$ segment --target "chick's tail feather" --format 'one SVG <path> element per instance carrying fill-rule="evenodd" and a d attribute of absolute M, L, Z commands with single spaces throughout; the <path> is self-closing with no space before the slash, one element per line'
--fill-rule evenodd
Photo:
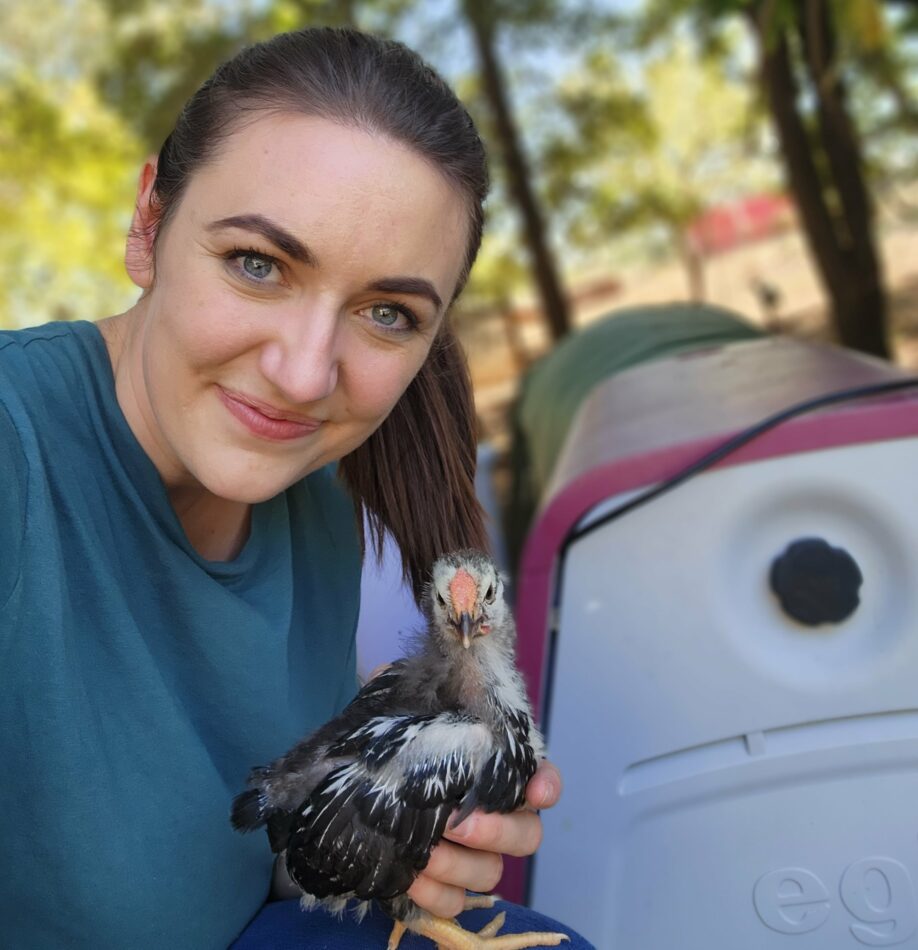
<path fill-rule="evenodd" d="M 249 832 L 264 826 L 267 818 L 267 804 L 264 794 L 260 789 L 254 788 L 241 793 L 233 799 L 230 819 L 233 827 L 239 832 Z"/>

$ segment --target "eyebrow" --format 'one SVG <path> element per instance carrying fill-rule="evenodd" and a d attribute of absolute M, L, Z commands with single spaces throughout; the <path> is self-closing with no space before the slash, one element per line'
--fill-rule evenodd
<path fill-rule="evenodd" d="M 262 214 L 244 214 L 222 218 L 207 225 L 207 231 L 217 231 L 230 228 L 252 231 L 263 236 L 291 258 L 313 267 L 318 267 L 318 259 L 309 247 L 288 231 Z M 443 308 L 442 299 L 431 282 L 423 278 L 410 276 L 394 276 L 379 279 L 370 283 L 366 289 L 383 293 L 403 294 L 423 297 L 429 300 L 438 312 Z"/>
<path fill-rule="evenodd" d="M 438 312 L 442 309 L 442 299 L 430 281 L 423 278 L 407 276 L 397 276 L 379 279 L 370 283 L 366 289 L 383 293 L 401 294 L 425 297 L 430 301 Z"/>
<path fill-rule="evenodd" d="M 251 231 L 260 234 L 293 259 L 314 267 L 318 267 L 318 261 L 314 253 L 302 242 L 287 230 L 260 214 L 244 214 L 223 218 L 207 225 L 207 231 L 215 231 L 231 228 Z"/>

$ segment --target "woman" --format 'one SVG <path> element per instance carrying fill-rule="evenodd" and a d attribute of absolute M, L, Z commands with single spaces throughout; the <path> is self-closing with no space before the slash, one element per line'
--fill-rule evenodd
<path fill-rule="evenodd" d="M 442 81 L 405 48 L 350 31 L 314 30 L 279 36 L 224 65 L 190 100 L 158 155 L 143 166 L 125 262 L 142 295 L 131 311 L 105 320 L 0 334 L 0 551 L 0 630 L 7 684 L 0 706 L 3 757 L 16 776 L 5 797 L 0 844 L 6 859 L 0 945 L 13 947 L 214 948 L 230 944 L 254 917 L 239 946 L 272 946 L 271 928 L 300 927 L 305 946 L 328 940 L 341 947 L 354 924 L 300 913 L 292 903 L 262 908 L 272 864 L 265 841 L 233 835 L 226 813 L 250 766 L 270 759 L 343 706 L 355 689 L 353 643 L 361 553 L 358 520 L 336 474 L 336 465 L 354 500 L 398 540 L 416 591 L 435 553 L 484 539 L 472 486 L 474 439 L 468 378 L 446 323 L 446 312 L 463 285 L 479 246 L 487 175 L 482 146 L 468 116 Z M 419 904 L 443 916 L 459 910 L 464 888 L 487 889 L 498 879 L 502 853 L 532 854 L 541 834 L 536 814 L 476 815 L 437 849 L 410 894 Z M 561 788 L 557 772 L 544 765 L 527 790 L 533 807 L 553 805 Z M 352 945 L 372 946 L 387 925 L 367 921 Z"/>

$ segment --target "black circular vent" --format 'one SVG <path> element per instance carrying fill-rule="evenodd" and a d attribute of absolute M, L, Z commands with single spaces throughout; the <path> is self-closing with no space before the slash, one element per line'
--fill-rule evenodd
<path fill-rule="evenodd" d="M 859 604 L 859 591 L 863 580 L 861 572 L 854 558 L 843 548 L 834 547 L 822 538 L 805 538 L 793 542 L 771 563 L 770 584 L 784 611 L 795 620 L 810 626 L 842 622 L 852 614 Z"/>

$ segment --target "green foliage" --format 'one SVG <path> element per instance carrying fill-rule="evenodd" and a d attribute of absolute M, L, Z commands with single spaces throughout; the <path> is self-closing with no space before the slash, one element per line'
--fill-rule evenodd
<path fill-rule="evenodd" d="M 842 37 L 850 47 L 866 53 L 876 52 L 886 47 L 889 41 L 889 34 L 879 0 L 836 0 L 834 9 L 837 26 Z"/>
<path fill-rule="evenodd" d="M 547 153 L 549 191 L 557 205 L 567 204 L 568 239 L 583 246 L 602 244 L 627 229 L 663 227 L 677 243 L 686 227 L 706 206 L 776 184 L 776 170 L 767 158 L 750 154 L 750 142 L 763 133 L 749 84 L 728 79 L 723 58 L 699 57 L 690 42 L 682 36 L 669 43 L 626 80 L 610 50 L 599 50 L 586 61 L 583 69 L 569 77 L 559 92 L 572 127 L 562 130 Z"/>
<path fill-rule="evenodd" d="M 91 81 L 75 66 L 77 61 L 93 62 L 90 38 L 104 21 L 102 8 L 92 3 L 67 5 L 73 22 L 64 22 L 51 6 L 38 0 L 27 17 L 18 10 L 4 13 L 0 79 L 0 326 L 30 325 L 52 319 L 94 318 L 126 305 L 134 294 L 121 263 L 125 231 L 129 223 L 137 166 L 142 153 L 140 144 L 118 117 L 102 104 Z M 34 56 L 55 28 L 69 27 L 59 48 L 75 61 Z"/>

